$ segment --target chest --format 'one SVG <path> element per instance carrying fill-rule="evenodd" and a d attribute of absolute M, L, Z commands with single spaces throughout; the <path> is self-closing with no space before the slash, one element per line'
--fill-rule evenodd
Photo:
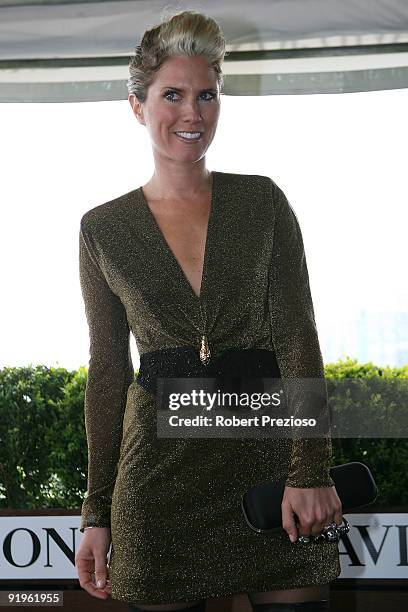
<path fill-rule="evenodd" d="M 103 207 L 93 228 L 93 240 L 100 264 L 109 284 L 125 306 L 129 320 L 136 320 L 144 314 L 150 322 L 164 319 L 172 321 L 175 326 L 181 326 L 187 321 L 193 326 L 201 327 L 203 318 L 210 327 L 217 319 L 217 325 L 238 314 L 243 320 L 254 306 L 257 298 L 262 302 L 267 285 L 273 238 L 274 209 L 267 192 L 268 184 L 258 186 L 258 179 L 247 184 L 247 178 L 238 177 L 233 184 L 230 174 L 214 173 L 212 198 L 191 201 L 187 203 L 157 202 L 150 198 L 139 188 L 120 201 Z"/>
<path fill-rule="evenodd" d="M 170 252 L 175 259 L 194 292 L 198 296 L 200 295 L 203 273 L 209 220 L 211 205 L 211 195 L 188 202 L 160 201 L 152 199 L 146 200 L 151 214 Z"/>

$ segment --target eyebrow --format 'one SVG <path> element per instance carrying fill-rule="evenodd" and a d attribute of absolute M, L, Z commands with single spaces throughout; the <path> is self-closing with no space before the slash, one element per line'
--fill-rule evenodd
<path fill-rule="evenodd" d="M 175 87 L 173 86 L 166 86 L 162 88 L 162 92 L 165 89 L 171 89 L 175 91 L 182 92 L 184 91 L 184 89 Z M 211 87 L 210 87 L 200 90 L 203 91 L 210 91 L 216 93 L 217 93 L 217 90 Z"/>

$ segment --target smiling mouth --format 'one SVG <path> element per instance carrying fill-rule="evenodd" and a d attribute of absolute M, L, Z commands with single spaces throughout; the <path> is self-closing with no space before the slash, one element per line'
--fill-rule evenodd
<path fill-rule="evenodd" d="M 203 134 L 202 132 L 196 137 L 191 137 L 181 135 L 181 133 L 179 133 L 175 132 L 175 134 L 178 138 L 184 142 L 197 142 L 202 138 Z"/>

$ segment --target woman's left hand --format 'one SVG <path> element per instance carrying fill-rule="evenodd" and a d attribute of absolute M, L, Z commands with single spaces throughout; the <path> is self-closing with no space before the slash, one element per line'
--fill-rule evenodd
<path fill-rule="evenodd" d="M 282 510 L 282 523 L 283 527 L 287 532 L 291 541 L 296 542 L 298 535 L 311 536 L 320 534 L 324 527 L 332 523 L 341 524 L 343 519 L 341 502 L 336 491 L 335 486 L 314 488 L 301 488 L 286 486 L 281 506 Z M 299 522 L 297 526 L 294 515 L 298 516 Z"/>

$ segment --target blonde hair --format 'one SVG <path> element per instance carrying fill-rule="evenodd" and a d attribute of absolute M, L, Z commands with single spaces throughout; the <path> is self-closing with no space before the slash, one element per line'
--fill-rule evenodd
<path fill-rule="evenodd" d="M 169 19 L 145 32 L 140 45 L 136 46 L 134 56 L 130 57 L 129 68 L 130 77 L 127 82 L 128 94 L 134 94 L 141 103 L 145 102 L 148 89 L 154 79 L 156 72 L 167 58 L 177 55 L 199 56 L 203 55 L 216 74 L 218 84 L 221 90 L 224 83 L 221 65 L 225 55 L 225 38 L 219 25 L 214 19 L 194 11 L 184 11 L 175 14 Z"/>

